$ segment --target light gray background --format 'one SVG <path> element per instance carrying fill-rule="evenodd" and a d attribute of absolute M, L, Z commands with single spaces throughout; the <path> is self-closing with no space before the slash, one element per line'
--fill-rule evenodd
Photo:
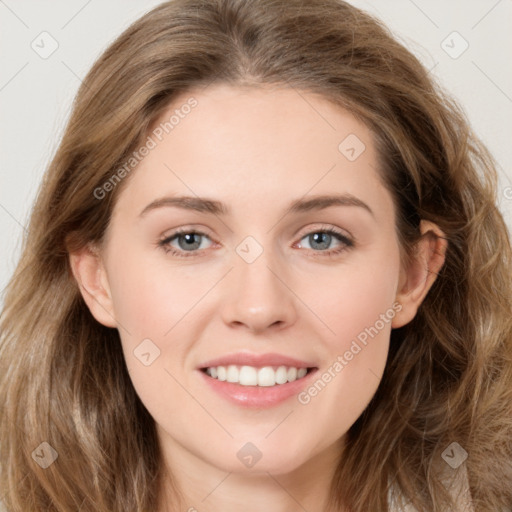
<path fill-rule="evenodd" d="M 3 291 L 19 257 L 22 236 L 43 172 L 56 148 L 70 110 L 70 106 L 81 80 L 97 57 L 121 31 L 142 14 L 162 2 L 154 0 L 0 0 L 0 237 L 0 304 L 3 297 Z M 351 0 L 352 4 L 376 15 L 386 23 L 407 47 L 419 57 L 441 83 L 463 106 L 475 131 L 488 146 L 499 163 L 500 185 L 498 203 L 511 229 L 512 221 L 512 0 Z M 32 48 L 31 44 L 50 49 L 50 38 L 39 35 L 45 31 L 58 42 L 58 49 L 50 56 L 44 59 Z M 458 57 L 465 45 L 470 46 Z"/>

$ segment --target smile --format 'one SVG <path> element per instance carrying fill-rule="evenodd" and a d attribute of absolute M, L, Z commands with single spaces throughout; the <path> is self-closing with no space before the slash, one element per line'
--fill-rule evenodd
<path fill-rule="evenodd" d="M 269 366 L 259 367 L 245 365 L 241 366 L 237 365 L 230 365 L 228 366 L 214 366 L 203 369 L 204 372 L 212 378 L 221 381 L 238 384 L 242 386 L 251 386 L 268 387 L 281 385 L 298 380 L 306 376 L 308 372 L 313 368 L 301 368 L 282 366 Z"/>

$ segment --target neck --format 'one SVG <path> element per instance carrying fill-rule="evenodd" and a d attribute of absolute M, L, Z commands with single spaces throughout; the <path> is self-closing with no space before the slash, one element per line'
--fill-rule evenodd
<path fill-rule="evenodd" d="M 314 456 L 298 467 L 287 473 L 275 474 L 263 470 L 240 473 L 225 471 L 194 455 L 178 444 L 167 445 L 164 454 L 166 469 L 161 492 L 161 505 L 157 512 L 201 512 L 205 510 L 212 512 L 260 512 L 265 509 L 274 512 L 296 512 L 300 510 L 312 510 L 324 512 L 335 512 L 328 508 L 331 484 L 341 452 L 342 442 L 337 442 Z"/>

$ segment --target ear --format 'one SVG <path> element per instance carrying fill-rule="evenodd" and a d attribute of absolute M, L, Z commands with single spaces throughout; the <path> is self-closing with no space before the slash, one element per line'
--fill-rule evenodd
<path fill-rule="evenodd" d="M 401 305 L 401 310 L 393 317 L 392 327 L 397 328 L 407 324 L 414 318 L 420 306 L 434 282 L 445 261 L 445 255 L 448 244 L 445 235 L 436 224 L 423 220 L 420 223 L 420 231 L 422 235 L 415 248 L 415 253 L 409 266 L 401 270 L 399 284 L 396 297 L 396 301 Z"/>
<path fill-rule="evenodd" d="M 69 254 L 71 268 L 85 302 L 95 319 L 102 324 L 108 327 L 117 327 L 117 323 L 114 316 L 112 299 L 106 271 L 98 250 L 91 246 L 87 246 L 77 251 Z"/>

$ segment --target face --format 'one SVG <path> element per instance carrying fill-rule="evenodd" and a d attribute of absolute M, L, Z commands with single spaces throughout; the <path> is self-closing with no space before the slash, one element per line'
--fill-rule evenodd
<path fill-rule="evenodd" d="M 380 180 L 371 132 L 350 114 L 319 96 L 290 89 L 245 89 L 216 85 L 177 97 L 158 123 L 168 121 L 177 108 L 181 114 L 171 130 L 150 133 L 155 145 L 131 173 L 118 198 L 101 252 L 96 300 L 88 302 L 98 321 L 118 328 L 128 369 L 135 389 L 154 420 L 168 460 L 195 462 L 226 471 L 288 473 L 311 461 L 336 453 L 346 432 L 364 410 L 377 389 L 385 366 L 391 328 L 405 322 L 401 291 L 407 277 L 401 268 L 392 197 Z"/>

